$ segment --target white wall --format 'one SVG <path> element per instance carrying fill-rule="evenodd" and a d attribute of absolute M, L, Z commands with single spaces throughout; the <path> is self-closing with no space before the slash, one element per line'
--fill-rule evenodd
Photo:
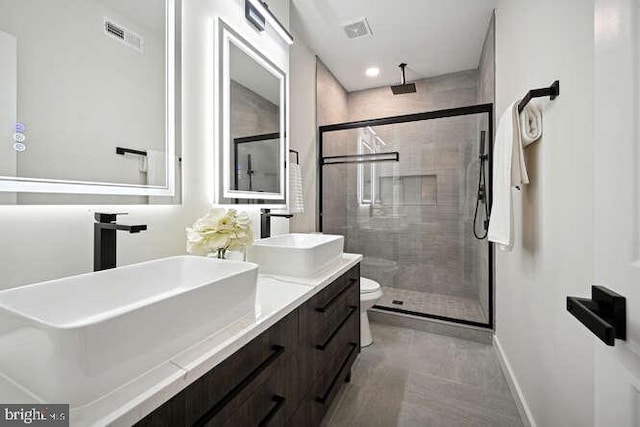
<path fill-rule="evenodd" d="M 184 181 L 183 206 L 131 206 L 124 209 L 132 214 L 121 221 L 133 224 L 149 224 L 149 231 L 133 235 L 119 233 L 118 263 L 122 265 L 167 256 L 185 253 L 184 228 L 211 206 L 213 183 L 212 149 L 213 131 L 213 20 L 216 15 L 223 14 L 229 23 L 284 69 L 288 69 L 288 47 L 270 31 L 259 34 L 244 20 L 244 0 L 184 0 L 183 5 L 183 90 L 182 97 L 183 119 L 183 158 Z M 93 255 L 93 211 L 102 210 L 115 212 L 122 211 L 123 207 L 73 206 L 2 206 L 0 212 L 0 289 L 92 271 Z M 289 0 L 271 0 L 275 11 L 288 10 Z M 257 208 L 250 208 L 255 230 L 258 234 L 259 218 Z M 274 221 L 274 232 L 286 231 L 287 223 Z M 288 26 L 288 19 L 281 20 Z"/>
<path fill-rule="evenodd" d="M 541 427 L 593 426 L 592 411 L 593 399 L 592 335 L 564 309 L 566 295 L 587 295 L 592 284 L 593 218 L 592 208 L 593 136 L 593 0 L 502 0 L 497 9 L 497 38 L 496 111 L 500 115 L 515 98 L 523 96 L 529 89 L 546 86 L 558 78 L 561 83 L 561 96 L 552 102 L 545 100 L 544 137 L 539 143 L 526 149 L 527 163 L 531 183 L 514 197 L 516 246 L 511 254 L 497 251 L 496 270 L 496 336 L 513 371 L 534 422 Z"/>
<path fill-rule="evenodd" d="M 291 230 L 297 232 L 311 232 L 316 231 L 317 190 L 316 113 L 316 57 L 304 43 L 300 36 L 294 33 L 295 42 L 290 53 L 290 62 L 292 72 L 290 76 L 290 97 L 292 108 L 290 113 L 291 123 L 291 129 L 290 148 L 299 152 L 299 158 L 303 180 L 304 213 L 296 214 L 291 220 Z M 291 161 L 295 161 L 295 156 L 290 156 Z"/>

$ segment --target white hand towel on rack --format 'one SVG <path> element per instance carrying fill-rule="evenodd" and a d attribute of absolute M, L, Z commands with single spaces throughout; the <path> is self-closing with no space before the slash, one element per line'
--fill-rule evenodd
<path fill-rule="evenodd" d="M 525 147 L 539 139 L 542 135 L 543 130 L 542 123 L 542 110 L 533 102 L 529 102 L 524 108 L 520 116 L 520 126 L 522 137 L 522 145 Z"/>
<path fill-rule="evenodd" d="M 493 164 L 493 200 L 488 235 L 489 240 L 498 244 L 502 250 L 510 251 L 513 246 L 513 221 L 512 188 L 529 182 L 525 164 L 518 111 L 518 102 L 516 101 L 509 106 L 501 117 L 498 127 L 494 149 Z"/>
<path fill-rule="evenodd" d="M 305 212 L 304 211 L 303 188 L 302 175 L 299 164 L 294 163 L 290 163 L 289 176 L 290 185 L 289 194 L 289 213 L 293 214 Z"/>

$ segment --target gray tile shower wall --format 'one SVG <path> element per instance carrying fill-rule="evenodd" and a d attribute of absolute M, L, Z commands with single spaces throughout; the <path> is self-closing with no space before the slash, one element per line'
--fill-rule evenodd
<path fill-rule="evenodd" d="M 495 13 L 491 19 L 489 27 L 484 43 L 479 66 L 478 81 L 478 104 L 495 103 Z M 471 250 L 469 256 L 475 259 L 468 264 L 474 268 L 471 272 L 471 276 L 475 278 L 478 289 L 478 294 L 480 303 L 486 315 L 489 313 L 488 304 L 489 301 L 488 288 L 486 284 L 486 278 L 488 274 L 488 254 L 487 250 Z M 494 116 L 494 133 L 496 128 L 495 115 Z M 480 124 L 486 129 L 486 123 Z M 471 178 L 475 180 L 476 176 Z"/>
<path fill-rule="evenodd" d="M 230 118 L 231 134 L 232 138 L 246 137 L 279 132 L 279 107 L 263 97 L 232 79 L 230 87 L 231 104 L 233 105 L 233 113 Z"/>
<path fill-rule="evenodd" d="M 275 133 L 279 132 L 280 128 L 279 115 L 279 107 L 257 93 L 235 81 L 231 79 L 230 91 L 231 104 L 233 108 L 230 118 L 230 130 L 232 139 Z M 259 153 L 263 155 L 254 155 L 253 168 L 259 173 L 255 176 L 260 178 L 262 188 L 278 188 L 278 174 L 265 174 L 264 170 L 269 170 L 270 165 L 264 166 L 269 162 L 271 150 L 262 143 L 262 147 L 253 146 L 252 153 Z M 239 185 L 238 189 L 248 190 L 247 180 L 243 178 L 244 174 L 232 166 L 229 179 L 233 182 L 238 172 Z M 235 150 L 230 150 L 230 163 L 235 165 Z"/>
<path fill-rule="evenodd" d="M 477 100 L 478 86 L 478 70 L 469 70 L 415 81 L 417 93 L 394 96 L 389 87 L 383 87 L 353 92 L 349 93 L 348 102 L 349 120 L 354 121 L 430 111 L 448 108 L 462 107 L 475 104 Z"/>
<path fill-rule="evenodd" d="M 478 299 L 478 285 L 471 273 L 476 268 L 471 266 L 476 260 L 476 251 L 486 250 L 486 246 L 475 244 L 469 222 L 473 220 L 474 190 L 469 165 L 478 155 L 478 116 L 467 116 L 375 127 L 375 132 L 386 144 L 384 151 L 400 151 L 400 161 L 396 163 L 382 163 L 377 165 L 379 178 L 394 177 L 429 176 L 433 191 L 436 199 L 421 205 L 389 204 L 382 203 L 374 209 L 359 204 L 357 194 L 358 166 L 343 166 L 338 179 L 335 167 L 325 170 L 325 202 L 335 197 L 337 188 L 331 185 L 346 187 L 347 220 L 345 236 L 348 250 L 364 254 L 363 273 L 379 281 L 385 286 L 408 290 Z M 379 88 L 350 93 L 348 97 L 349 120 L 362 120 L 472 105 L 476 103 L 478 95 L 478 71 L 472 70 L 416 81 L 417 93 L 394 97 L 388 87 Z M 341 145 L 340 154 L 357 154 L 357 137 L 350 131 L 329 133 L 325 139 L 329 147 Z M 324 224 L 331 221 L 327 215 Z M 483 281 L 486 288 L 486 274 Z"/>
<path fill-rule="evenodd" d="M 479 103 L 494 103 L 495 99 L 495 15 L 493 15 L 489 26 L 483 46 L 479 67 L 478 100 Z"/>
<path fill-rule="evenodd" d="M 374 132 L 385 144 L 379 146 L 379 151 L 400 151 L 400 161 L 375 164 L 372 181 L 377 185 L 377 198 L 372 204 L 362 199 L 362 180 L 370 170 L 354 164 L 329 166 L 323 170 L 323 231 L 345 235 L 345 250 L 366 255 L 362 265 L 363 275 L 378 281 L 384 286 L 407 291 L 436 295 L 458 297 L 462 299 L 480 299 L 484 318 L 488 314 L 487 245 L 473 237 L 473 223 L 479 167 L 478 162 L 480 130 L 489 130 L 484 116 L 476 115 L 374 127 Z M 348 93 L 320 60 L 317 61 L 318 126 L 467 106 L 492 101 L 493 93 L 493 32 L 490 28 L 484 48 L 480 68 L 416 81 L 417 93 L 394 96 L 388 86 Z M 324 133 L 322 155 L 349 155 L 361 153 L 360 139 L 365 137 L 366 129 Z"/>
<path fill-rule="evenodd" d="M 345 122 L 349 120 L 348 99 L 348 93 L 325 65 L 318 58 L 316 62 L 317 70 L 317 108 L 316 112 L 318 126 Z M 346 166 L 333 166 L 333 173 L 324 175 L 323 188 L 330 190 L 331 197 L 324 197 L 323 210 L 326 218 L 323 225 L 325 232 L 330 232 L 341 234 L 346 230 L 347 220 L 347 206 L 345 202 L 347 196 L 345 183 L 346 179 Z M 342 145 L 349 141 L 345 137 L 339 140 L 335 139 L 325 144 L 331 154 L 339 154 L 330 150 L 339 150 Z"/>

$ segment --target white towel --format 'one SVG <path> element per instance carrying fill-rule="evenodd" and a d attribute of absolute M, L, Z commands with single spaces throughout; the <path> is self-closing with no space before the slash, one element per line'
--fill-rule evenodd
<path fill-rule="evenodd" d="M 493 200 L 488 235 L 489 240 L 498 244 L 501 249 L 508 251 L 513 248 L 513 223 L 512 188 L 529 183 L 525 162 L 517 108 L 518 102 L 514 102 L 506 109 L 499 122 L 494 148 L 493 167 Z"/>
<path fill-rule="evenodd" d="M 302 175 L 301 170 L 299 165 L 295 163 L 290 163 L 289 176 L 290 185 L 288 201 L 288 211 L 292 214 L 300 213 L 304 212 L 303 188 Z"/>
<path fill-rule="evenodd" d="M 525 107 L 520 115 L 520 126 L 522 137 L 522 143 L 524 147 L 538 140 L 542 135 L 543 130 L 542 127 L 542 111 L 534 102 L 530 102 Z"/>

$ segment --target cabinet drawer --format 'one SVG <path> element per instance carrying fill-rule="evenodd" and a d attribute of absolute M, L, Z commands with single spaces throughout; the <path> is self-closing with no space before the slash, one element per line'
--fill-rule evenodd
<path fill-rule="evenodd" d="M 298 322 L 298 313 L 297 309 L 261 335 L 250 342 L 213 369 L 202 376 L 180 393 L 138 423 L 139 426 L 208 426 L 221 425 L 278 369 L 287 370 L 286 362 L 296 353 Z"/>
<path fill-rule="evenodd" d="M 298 316 L 296 310 L 263 334 L 256 338 L 211 371 L 204 375 L 186 389 L 185 399 L 186 425 L 203 426 L 222 425 L 231 414 L 242 405 L 245 400 L 277 369 L 280 363 L 294 353 L 297 342 L 297 336 Z"/>
<path fill-rule="evenodd" d="M 332 333 L 334 333 L 349 311 L 354 307 L 359 308 L 360 293 L 359 290 L 359 275 L 352 269 L 339 278 L 325 289 L 304 304 L 301 310 L 301 328 L 306 336 L 317 345 L 325 342 Z"/>
<path fill-rule="evenodd" d="M 348 343 L 341 348 L 339 361 L 334 370 L 330 371 L 332 374 L 325 373 L 316 383 L 307 394 L 290 420 L 287 425 L 293 427 L 302 427 L 317 426 L 321 425 L 323 419 L 331 403 L 345 380 L 350 373 L 351 368 L 358 353 L 358 345 L 354 343 Z"/>
<path fill-rule="evenodd" d="M 311 351 L 315 353 L 316 373 L 316 378 L 329 376 L 339 368 L 340 364 L 344 359 L 344 348 L 352 344 L 356 345 L 357 354 L 359 351 L 359 309 L 356 307 L 349 310 L 345 316 L 345 322 L 339 325 L 340 329 L 326 341 L 326 346 L 316 345 Z"/>
<path fill-rule="evenodd" d="M 280 367 L 244 402 L 242 406 L 229 417 L 224 423 L 224 427 L 283 427 L 287 425 L 286 421 L 292 416 L 300 401 L 296 382 L 297 378 L 292 374 L 295 370 L 296 356 L 283 360 Z"/>
<path fill-rule="evenodd" d="M 352 297 L 355 293 L 359 297 L 359 264 L 345 273 L 324 289 L 305 304 L 313 306 L 318 312 L 323 313 L 330 312 L 332 308 L 336 305 L 337 300 L 345 293 L 349 293 Z M 355 292 L 353 288 L 358 288 Z"/>
<path fill-rule="evenodd" d="M 335 356 L 337 349 L 347 341 L 359 344 L 359 304 L 360 300 L 359 283 L 359 269 L 356 267 L 345 274 L 308 302 L 300 310 L 300 336 L 302 343 L 301 354 L 305 363 L 300 376 L 307 391 L 328 368 L 331 361 Z"/>
<path fill-rule="evenodd" d="M 359 344 L 348 340 L 341 342 L 340 348 L 336 350 L 335 357 L 329 363 L 329 367 L 319 379 L 314 388 L 314 392 L 311 397 L 314 401 L 322 406 L 325 412 L 338 391 L 342 382 L 345 380 L 350 373 L 352 366 L 359 352 Z"/>

